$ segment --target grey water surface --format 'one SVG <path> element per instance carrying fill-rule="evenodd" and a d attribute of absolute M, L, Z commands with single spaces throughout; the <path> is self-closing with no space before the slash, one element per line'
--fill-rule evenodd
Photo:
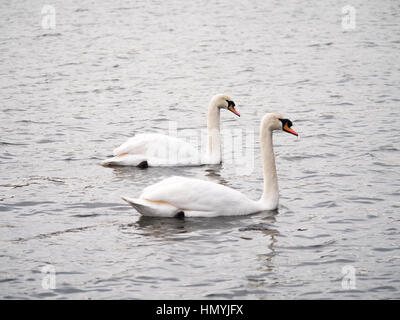
<path fill-rule="evenodd" d="M 231 299 L 400 299 L 400 277 L 400 120 L 400 5 L 398 1 L 284 1 L 60 1 L 47 1 L 55 10 L 55 29 L 43 29 L 43 1 L 20 0 L 0 2 L 0 151 L 0 299 Z M 281 198 L 279 210 L 242 217 L 168 219 L 144 218 L 120 199 L 120 195 L 137 197 L 144 187 L 174 174 L 214 181 L 236 189 L 257 200 L 262 192 L 262 174 L 258 140 L 259 121 L 264 114 L 272 111 L 281 112 L 293 122 L 299 138 L 279 132 L 273 135 Z M 243 140 L 243 151 L 250 160 L 239 163 L 226 161 L 223 165 L 179 168 L 103 168 L 98 163 L 112 154 L 112 150 L 134 134 L 144 132 L 167 133 L 173 124 L 182 131 L 198 132 L 206 127 L 206 108 L 211 95 L 225 91 L 234 99 L 241 118 L 223 110 L 221 116 L 222 128 Z M 342 25 L 344 5 L 354 6 L 356 26 L 349 29 Z M 55 287 L 49 286 L 51 274 L 44 272 L 44 266 L 55 270 Z"/>

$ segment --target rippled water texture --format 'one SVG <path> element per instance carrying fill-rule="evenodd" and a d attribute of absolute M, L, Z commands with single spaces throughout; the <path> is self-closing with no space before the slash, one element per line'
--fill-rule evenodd
<path fill-rule="evenodd" d="M 56 10 L 56 28 L 48 31 L 41 26 L 43 1 L 1 1 L 0 8 L 0 70 L 1 74 L 0 165 L 0 298 L 79 298 L 141 298 L 345 299 L 400 298 L 399 202 L 400 196 L 399 90 L 400 8 L 398 1 L 350 1 L 356 12 L 356 29 L 344 30 L 342 26 L 342 7 L 350 3 L 338 1 L 119 1 L 50 1 Z M 206 179 L 234 187 L 256 200 L 262 193 L 262 174 L 258 146 L 258 128 L 261 115 L 271 111 L 281 112 L 293 121 L 300 138 L 278 132 L 274 137 L 281 198 L 278 212 L 257 214 L 248 217 L 200 219 L 151 219 L 141 217 L 120 199 L 120 195 L 137 196 L 145 186 L 174 174 Z M 140 132 L 167 132 L 172 120 L 177 121 L 178 131 L 204 128 L 207 105 L 211 95 L 225 91 L 232 96 L 242 117 L 238 118 L 227 112 L 221 113 L 223 129 L 239 129 L 254 134 L 255 147 L 245 144 L 244 151 L 255 159 L 241 165 L 249 172 L 238 172 L 239 165 L 230 164 L 176 169 L 104 168 L 96 164 L 128 137 Z M 56 270 L 56 289 L 46 289 L 47 274 L 41 272 L 44 265 Z"/>

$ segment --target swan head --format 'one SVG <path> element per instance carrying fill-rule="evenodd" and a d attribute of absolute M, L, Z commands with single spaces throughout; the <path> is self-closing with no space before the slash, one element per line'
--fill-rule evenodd
<path fill-rule="evenodd" d="M 262 126 L 267 128 L 272 131 L 277 130 L 281 130 L 294 135 L 298 137 L 298 133 L 292 129 L 291 130 L 292 124 L 292 122 L 281 114 L 277 113 L 267 113 L 263 118 L 262 122 Z"/>
<path fill-rule="evenodd" d="M 210 106 L 220 109 L 225 109 L 230 111 L 236 115 L 240 117 L 240 114 L 236 111 L 234 102 L 228 95 L 224 94 L 218 94 L 211 98 Z"/>

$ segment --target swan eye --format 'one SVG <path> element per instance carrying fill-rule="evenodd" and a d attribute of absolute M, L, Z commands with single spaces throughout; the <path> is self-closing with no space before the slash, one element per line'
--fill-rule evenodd
<path fill-rule="evenodd" d="M 293 124 L 292 123 L 289 119 L 279 119 L 282 123 L 282 127 L 286 126 L 285 125 L 286 123 L 289 128 L 292 127 Z"/>
<path fill-rule="evenodd" d="M 230 100 L 226 100 L 226 101 L 228 104 L 228 108 L 232 106 L 233 108 L 235 105 L 235 103 L 234 102 Z"/>

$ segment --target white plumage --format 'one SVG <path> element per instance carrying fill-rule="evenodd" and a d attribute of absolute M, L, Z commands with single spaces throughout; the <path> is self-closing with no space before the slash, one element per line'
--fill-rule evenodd
<path fill-rule="evenodd" d="M 199 152 L 191 145 L 184 141 L 177 138 L 161 134 L 139 134 L 127 140 L 127 141 L 113 151 L 114 157 L 106 160 L 101 163 L 105 165 L 137 166 L 146 161 L 148 166 L 168 166 L 201 165 L 201 158 Z"/>
<path fill-rule="evenodd" d="M 143 215 L 171 217 L 176 216 L 179 212 L 183 212 L 186 217 L 211 217 L 223 215 L 241 215 L 248 214 L 250 208 L 257 210 L 253 202 L 240 192 L 225 186 L 204 180 L 177 176 L 173 176 L 155 184 L 145 188 L 139 199 L 132 199 L 125 197 L 122 198 L 132 205 Z"/>

